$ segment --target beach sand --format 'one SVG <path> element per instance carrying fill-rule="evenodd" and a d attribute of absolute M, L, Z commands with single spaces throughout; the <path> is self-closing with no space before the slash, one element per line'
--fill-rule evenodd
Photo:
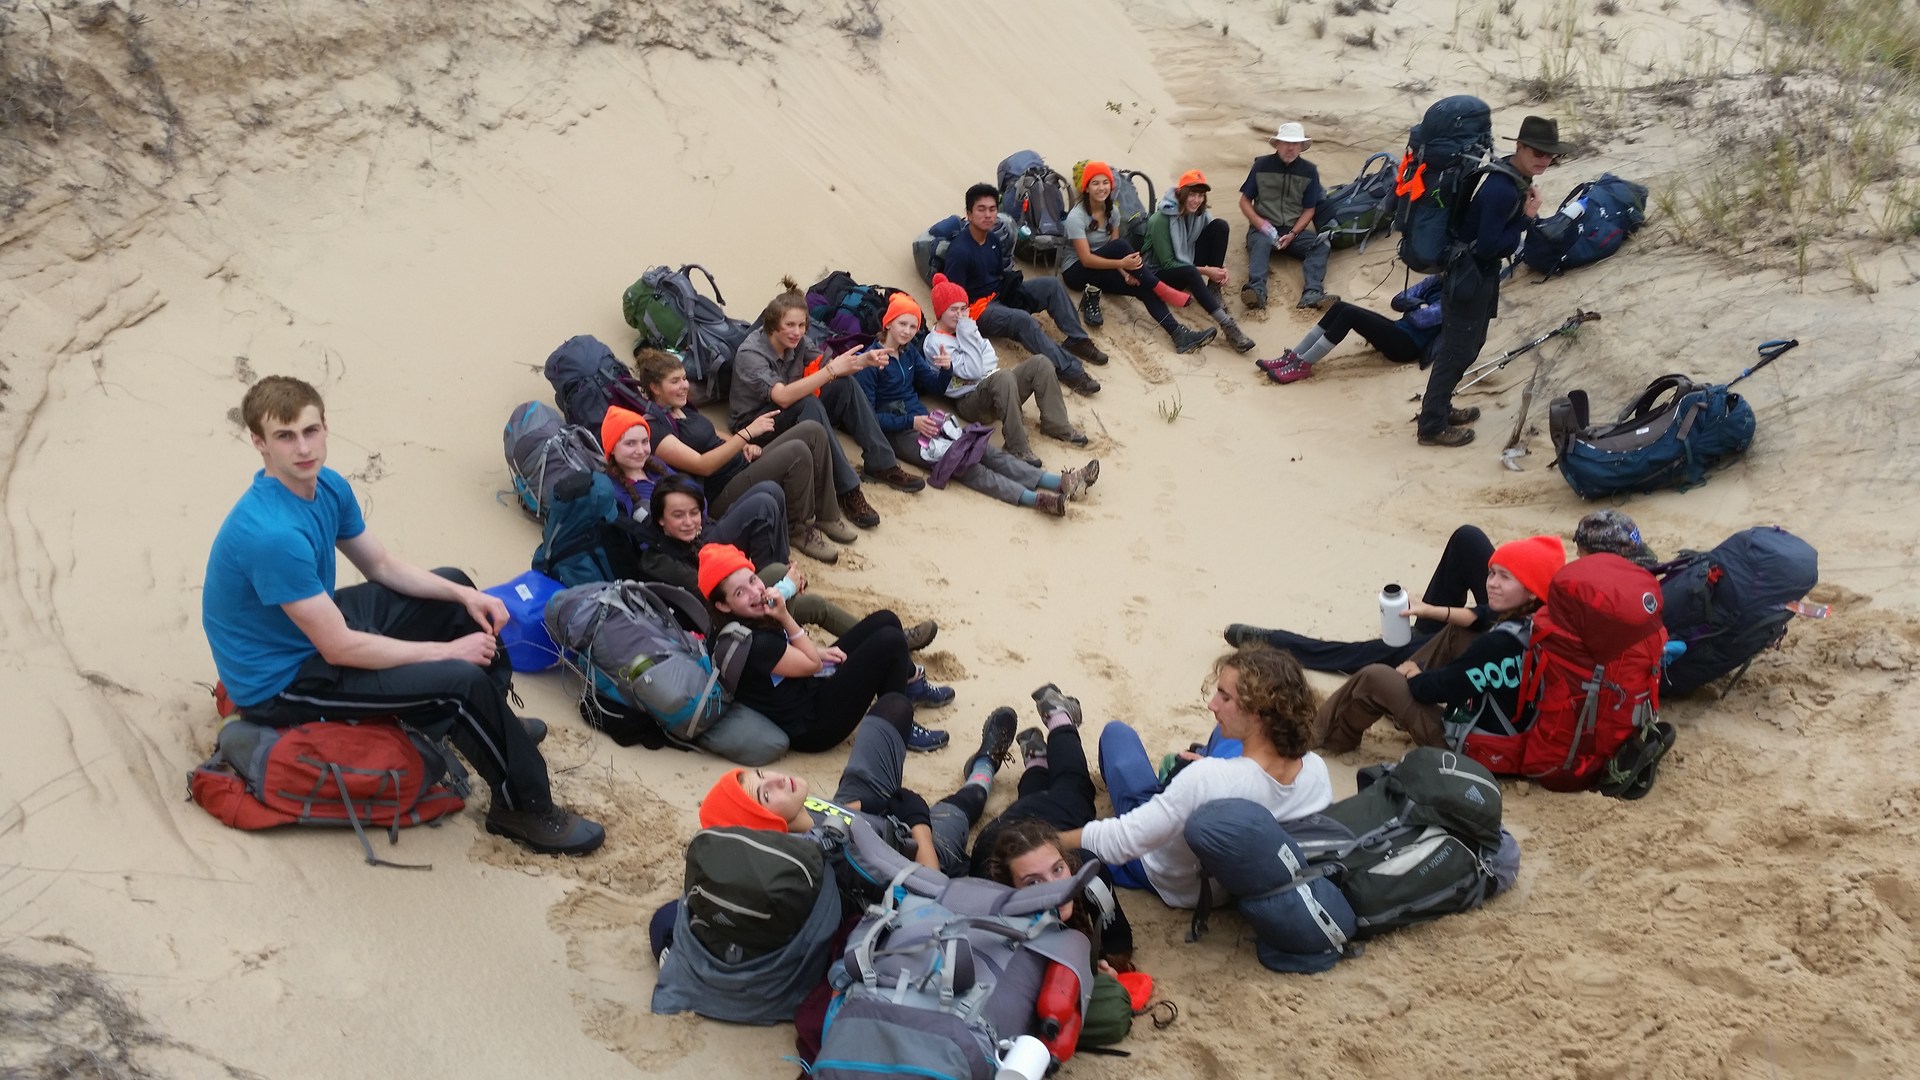
<path fill-rule="evenodd" d="M 30 1076 L 789 1076 L 792 1032 L 651 1016 L 644 918 L 677 890 L 696 800 L 723 764 L 694 754 L 621 749 L 578 723 L 566 677 L 522 676 L 561 799 L 608 824 L 607 847 L 585 860 L 534 857 L 479 830 L 483 807 L 401 836 L 397 853 L 432 872 L 370 869 L 344 832 L 230 832 L 185 800 L 185 776 L 216 737 L 198 598 L 209 540 L 259 461 L 235 420 L 245 386 L 270 372 L 311 379 L 328 397 L 333 467 L 351 477 L 373 530 L 404 557 L 502 582 L 523 570 L 539 531 L 507 503 L 497 432 L 515 403 L 550 396 L 539 364 L 562 339 L 591 332 L 626 354 L 618 294 L 649 265 L 698 261 L 714 270 L 733 315 L 752 319 L 785 273 L 810 282 L 832 267 L 924 294 L 907 243 L 1007 154 L 1030 145 L 1063 170 L 1089 156 L 1170 178 L 1199 166 L 1239 236 L 1232 191 L 1278 121 L 1304 121 L 1325 179 L 1339 183 L 1447 92 L 1487 96 L 1502 134 L 1539 111 L 1592 149 L 1541 180 L 1549 200 L 1608 169 L 1664 188 L 1705 182 L 1770 103 L 1760 34 L 1743 9 L 1690 0 L 1593 15 L 1427 0 L 1361 6 L 1176 0 L 1062 6 L 893 2 L 546 5 L 209 1 L 129 10 L 108 4 L 0 13 L 11 127 L 0 145 L 0 497 L 0 696 L 9 704 L 0 814 L 0 1073 Z M 885 522 L 813 577 L 822 593 L 942 622 L 928 666 L 960 695 L 938 718 L 958 748 L 909 762 L 909 782 L 932 797 L 949 791 L 982 716 L 1052 680 L 1084 700 L 1091 734 L 1109 717 L 1136 724 L 1157 752 L 1205 737 L 1202 679 L 1230 620 L 1362 638 L 1383 581 L 1420 582 L 1451 529 L 1472 521 L 1497 538 L 1570 531 L 1587 509 L 1546 466 L 1545 400 L 1576 385 L 1620 403 L 1661 372 L 1730 378 L 1764 337 L 1799 337 L 1803 346 L 1742 385 L 1761 421 L 1752 453 L 1699 489 L 1624 502 L 1661 554 L 1776 521 L 1818 546 L 1829 621 L 1804 621 L 1730 693 L 1669 703 L 1681 737 L 1651 797 L 1636 804 L 1507 784 L 1507 822 L 1524 844 L 1520 886 L 1480 911 L 1384 937 L 1321 977 L 1269 974 L 1235 915 L 1187 946 L 1184 915 L 1132 896 L 1139 962 L 1181 1013 L 1166 1031 L 1137 1023 L 1125 1057 L 1074 1060 L 1066 1076 L 1906 1077 L 1920 1074 L 1920 783 L 1914 768 L 1915 572 L 1916 247 L 1854 227 L 1814 245 L 1806 264 L 1761 228 L 1740 262 L 1712 254 L 1658 212 L 1618 258 L 1547 282 L 1524 276 L 1504 292 L 1488 358 L 1588 308 L 1603 319 L 1482 384 L 1480 441 L 1461 451 L 1416 448 L 1409 420 L 1424 377 L 1347 343 L 1307 383 L 1275 388 L 1223 346 L 1177 357 L 1135 304 L 1109 298 L 1103 394 L 1068 401 L 1103 464 L 1100 485 L 1061 522 L 960 490 L 870 494 Z M 1328 288 L 1379 310 L 1404 281 L 1389 239 L 1334 257 Z M 1272 309 L 1243 321 L 1267 357 L 1294 343 L 1315 316 L 1291 308 L 1298 269 L 1278 261 Z M 1497 461 L 1535 357 L 1546 368 L 1517 473 Z M 1359 752 L 1329 762 L 1343 792 L 1356 766 L 1399 756 L 1404 739 L 1376 729 Z M 1575 91 L 1529 105 L 1556 55 L 1585 63 Z M 786 763 L 829 788 L 841 756 Z M 1049 468 L 1087 455 L 1040 439 Z"/>

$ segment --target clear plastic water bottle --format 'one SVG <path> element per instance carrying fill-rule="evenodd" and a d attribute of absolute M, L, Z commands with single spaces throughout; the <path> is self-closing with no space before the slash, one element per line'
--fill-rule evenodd
<path fill-rule="evenodd" d="M 1407 645 L 1411 639 L 1411 627 L 1407 617 L 1410 601 L 1406 593 L 1398 583 L 1390 583 L 1383 588 L 1378 598 L 1381 621 L 1381 640 L 1387 645 L 1397 647 Z"/>

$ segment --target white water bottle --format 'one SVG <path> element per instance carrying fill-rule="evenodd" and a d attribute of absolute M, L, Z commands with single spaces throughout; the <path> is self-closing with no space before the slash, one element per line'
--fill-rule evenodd
<path fill-rule="evenodd" d="M 1390 583 L 1383 588 L 1378 598 L 1381 621 L 1381 640 L 1387 645 L 1397 647 L 1407 645 L 1411 639 L 1411 628 L 1407 615 L 1409 604 L 1408 596 L 1399 584 Z"/>
<path fill-rule="evenodd" d="M 1584 199 L 1577 199 L 1570 202 L 1561 209 L 1560 213 L 1571 220 L 1578 220 L 1585 211 Z"/>

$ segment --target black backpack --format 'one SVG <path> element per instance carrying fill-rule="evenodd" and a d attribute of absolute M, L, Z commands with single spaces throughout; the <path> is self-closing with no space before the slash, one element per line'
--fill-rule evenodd
<path fill-rule="evenodd" d="M 1561 212 L 1540 221 L 1528 229 L 1519 257 L 1530 268 L 1548 276 L 1595 263 L 1617 252 L 1644 223 L 1648 188 L 1608 173 L 1598 179 L 1575 186 L 1560 203 Z M 1565 210 L 1576 201 L 1581 201 L 1584 209 L 1578 218 L 1567 217 Z"/>
<path fill-rule="evenodd" d="M 884 315 L 893 295 L 903 291 L 889 286 L 860 284 L 846 271 L 836 270 L 828 273 L 826 277 L 807 288 L 805 295 L 810 319 L 824 325 L 836 335 L 860 335 L 869 341 L 879 333 Z"/>
<path fill-rule="evenodd" d="M 609 347 L 590 335 L 580 335 L 569 339 L 556 349 L 545 362 L 544 373 L 555 393 L 555 401 L 567 424 L 586 428 L 589 433 L 598 433 L 610 404 L 644 413 L 647 404 L 645 396 L 631 371 L 615 357 Z"/>
<path fill-rule="evenodd" d="M 1441 99 L 1427 109 L 1421 122 L 1410 130 L 1408 147 L 1396 175 L 1393 229 L 1401 233 L 1398 257 L 1414 272 L 1429 273 L 1444 270 L 1463 246 L 1462 233 L 1467 206 L 1484 176 L 1497 172 L 1510 177 L 1524 190 L 1529 182 L 1505 161 L 1495 159 L 1490 107 L 1478 97 L 1459 95 Z"/>
<path fill-rule="evenodd" d="M 1794 613 L 1784 605 L 1802 599 L 1818 580 L 1817 552 L 1809 543 L 1774 525 L 1738 532 L 1707 552 L 1690 552 L 1657 568 L 1662 578 L 1663 614 L 1670 640 L 1686 642 L 1687 650 L 1665 668 L 1662 681 L 1664 693 L 1684 694 L 1731 672 L 1737 672 L 1728 688 L 1738 681 L 1759 652 L 1782 641 Z"/>
<path fill-rule="evenodd" d="M 1363 250 L 1368 239 L 1376 232 L 1391 229 L 1396 204 L 1394 159 L 1390 151 L 1371 154 L 1354 179 L 1327 192 L 1315 210 L 1314 227 L 1316 232 L 1330 237 L 1331 247 L 1341 249 L 1358 246 Z"/>
<path fill-rule="evenodd" d="M 701 829 L 689 843 L 686 854 L 683 898 L 693 933 L 712 955 L 726 963 L 735 964 L 768 953 L 791 942 L 807 922 L 822 888 L 835 888 L 821 845 L 809 836 L 733 827 Z"/>
<path fill-rule="evenodd" d="M 1064 176 L 1047 165 L 1037 152 L 1024 149 L 1002 161 L 996 170 L 1003 211 L 1014 219 L 1016 231 L 1013 255 L 1032 263 L 1057 262 L 1059 253 L 1066 245 L 1064 223 L 1072 198 L 1071 186 Z"/>

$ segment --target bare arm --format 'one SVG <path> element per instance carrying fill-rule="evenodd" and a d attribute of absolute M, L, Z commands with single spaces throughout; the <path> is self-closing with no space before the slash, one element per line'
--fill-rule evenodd
<path fill-rule="evenodd" d="M 768 591 L 768 595 L 774 606 L 768 612 L 779 621 L 788 641 L 787 649 L 773 669 L 773 674 L 783 677 L 812 677 L 823 668 L 822 658 L 816 645 L 794 619 L 779 592 Z"/>
<path fill-rule="evenodd" d="M 771 431 L 778 418 L 778 412 L 767 412 L 707 452 L 696 452 L 676 435 L 668 434 L 654 448 L 654 454 L 674 470 L 699 476 L 711 476 L 740 454 L 751 440 Z"/>
<path fill-rule="evenodd" d="M 790 383 L 774 383 L 769 392 L 770 399 L 784 410 L 834 380 L 851 375 L 865 367 L 885 366 L 887 355 L 884 350 L 874 350 L 863 354 L 857 346 L 825 362 L 814 372 Z"/>
<path fill-rule="evenodd" d="M 1295 236 L 1299 235 L 1311 226 L 1315 215 L 1315 208 L 1305 208 L 1296 219 L 1290 229 L 1290 233 Z"/>
<path fill-rule="evenodd" d="M 921 824 L 912 825 L 911 832 L 916 845 L 914 859 L 921 866 L 937 871 L 941 870 L 938 853 L 935 849 L 933 834 L 930 826 Z"/>
<path fill-rule="evenodd" d="M 1119 260 L 1093 254 L 1088 240 L 1082 237 L 1077 237 L 1072 240 L 1076 255 L 1080 263 L 1091 269 L 1113 269 L 1127 271 L 1139 269 L 1143 258 L 1137 253 L 1131 253 Z"/>

